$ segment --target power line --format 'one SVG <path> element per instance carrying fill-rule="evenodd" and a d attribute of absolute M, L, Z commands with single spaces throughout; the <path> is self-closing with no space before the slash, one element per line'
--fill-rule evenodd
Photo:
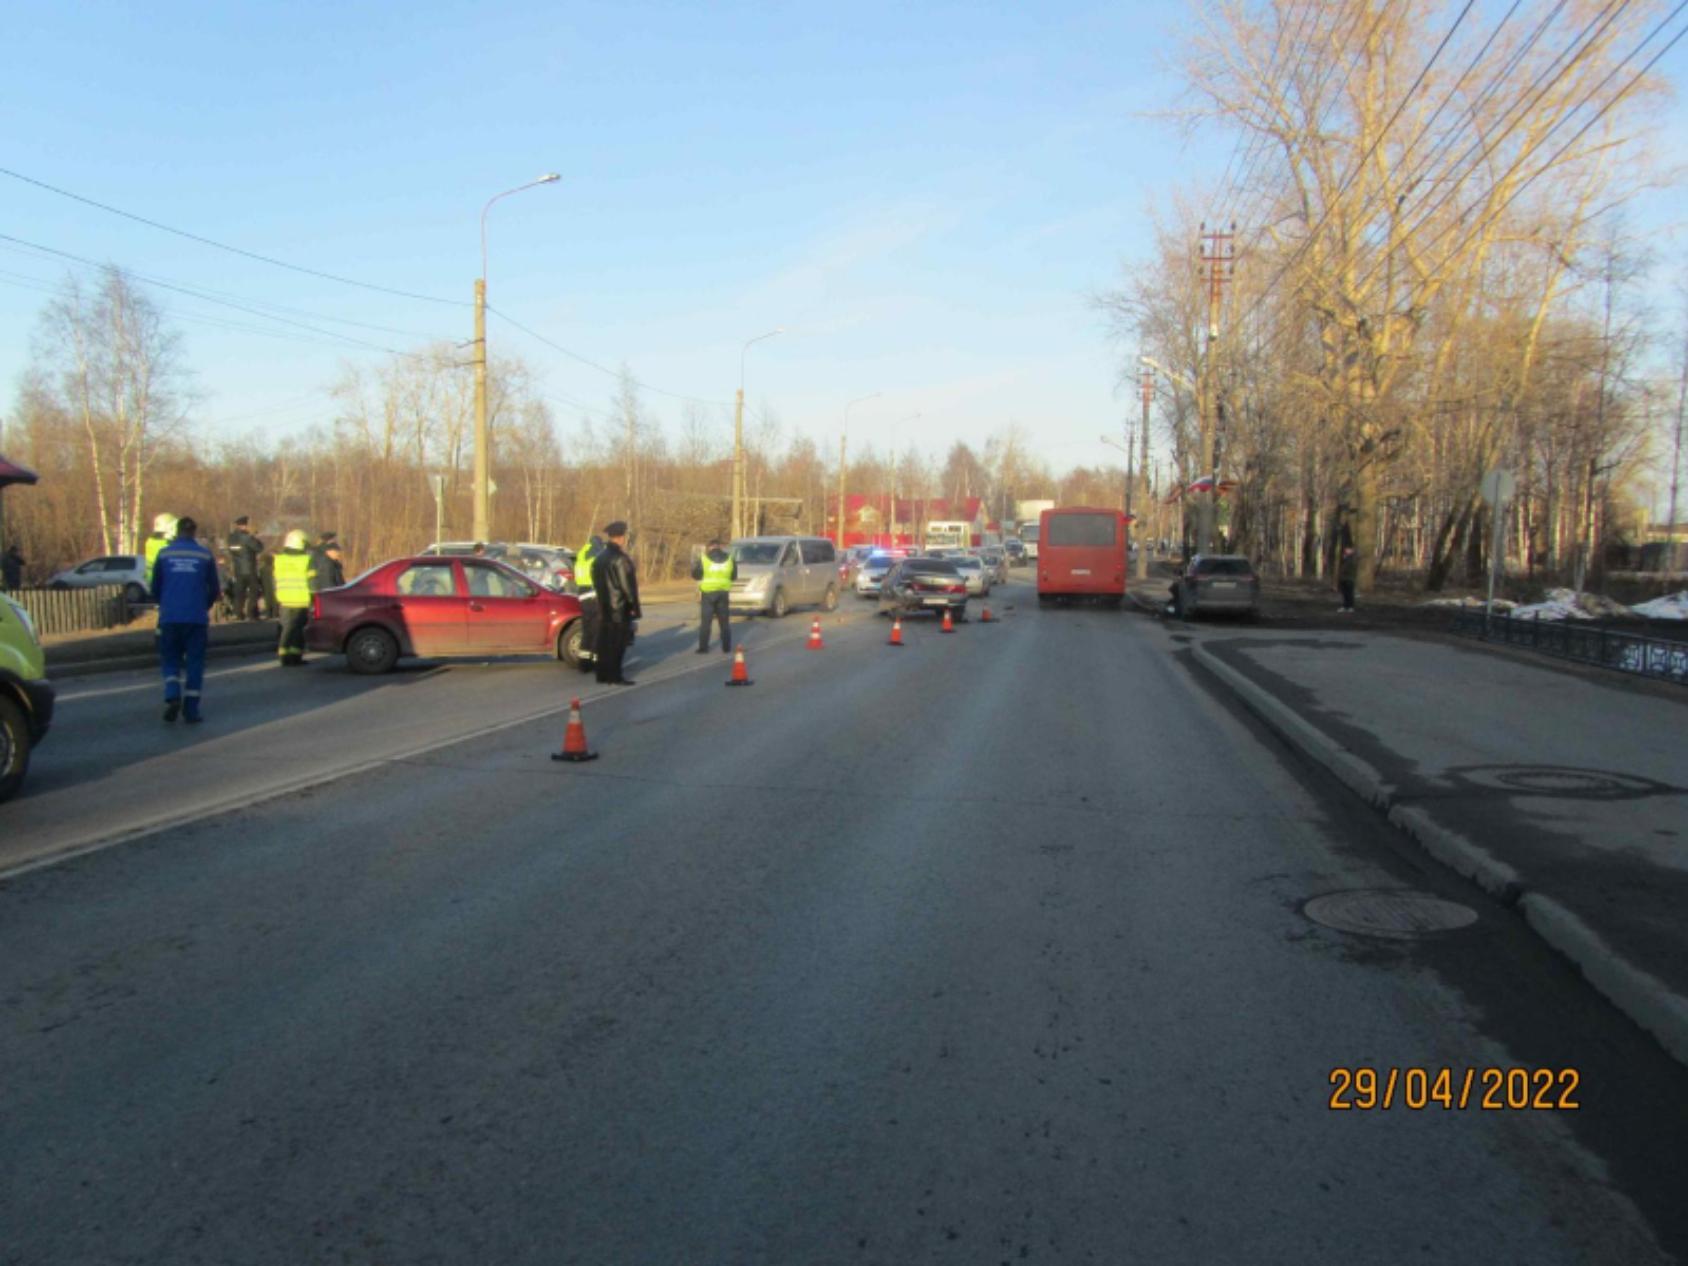
<path fill-rule="evenodd" d="M 623 376 L 621 371 L 614 370 L 557 343 L 489 304 L 486 309 L 516 329 L 555 351 L 569 358 L 610 377 L 619 379 Z M 723 408 L 729 407 L 729 402 L 709 399 L 667 390 L 629 376 L 628 380 L 635 386 L 655 394 L 683 401 Z"/>
<path fill-rule="evenodd" d="M 461 307 L 470 306 L 468 301 L 451 300 L 367 282 L 292 263 L 193 233 L 64 189 L 16 171 L 0 167 L 0 174 L 68 199 L 185 239 L 255 261 L 294 272 L 367 290 L 429 303 Z"/>

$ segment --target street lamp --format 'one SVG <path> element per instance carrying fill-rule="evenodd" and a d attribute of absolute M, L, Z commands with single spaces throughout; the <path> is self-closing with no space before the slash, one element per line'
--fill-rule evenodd
<path fill-rule="evenodd" d="M 478 541 L 485 541 L 490 534 L 488 425 L 487 420 L 487 365 L 485 324 L 486 280 L 488 269 L 487 216 L 493 204 L 503 198 L 530 188 L 559 181 L 558 173 L 546 173 L 539 178 L 495 195 L 484 206 L 480 217 L 482 270 L 474 288 L 475 404 L 473 510 L 473 536 Z"/>
<path fill-rule="evenodd" d="M 743 518 L 743 506 L 745 494 L 745 456 L 743 438 L 745 357 L 751 345 L 784 333 L 784 327 L 778 327 L 773 330 L 745 341 L 741 351 L 741 371 L 735 406 L 734 447 L 732 486 L 731 532 L 735 539 L 746 534 Z"/>
<path fill-rule="evenodd" d="M 845 520 L 846 470 L 846 446 L 848 421 L 850 410 L 857 404 L 880 397 L 884 393 L 876 392 L 847 402 L 845 406 L 840 438 L 840 459 L 837 538 L 837 547 L 840 552 L 844 549 Z"/>

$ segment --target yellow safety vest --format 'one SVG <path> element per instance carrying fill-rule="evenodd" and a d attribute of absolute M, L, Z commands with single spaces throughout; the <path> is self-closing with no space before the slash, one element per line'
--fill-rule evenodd
<path fill-rule="evenodd" d="M 311 605 L 310 582 L 315 572 L 315 557 L 309 552 L 283 549 L 274 556 L 274 571 L 277 603 L 283 607 L 306 608 Z"/>
<path fill-rule="evenodd" d="M 574 568 L 575 582 L 582 591 L 592 590 L 592 570 L 594 558 L 593 553 L 595 548 L 590 538 L 576 554 Z"/>
<path fill-rule="evenodd" d="M 706 551 L 700 558 L 702 577 L 699 587 L 701 592 L 705 593 L 730 591 L 731 586 L 731 575 L 734 564 L 730 556 L 720 562 L 715 562 Z"/>
<path fill-rule="evenodd" d="M 144 545 L 145 565 L 149 578 L 158 554 L 169 542 L 166 538 L 158 534 L 154 533 L 145 540 Z"/>

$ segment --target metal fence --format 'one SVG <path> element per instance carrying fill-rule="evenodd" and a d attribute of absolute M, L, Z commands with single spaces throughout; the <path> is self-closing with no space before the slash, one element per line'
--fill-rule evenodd
<path fill-rule="evenodd" d="M 23 589 L 8 591 L 8 595 L 28 612 L 38 633 L 43 635 L 117 628 L 128 624 L 132 614 L 123 586 L 101 586 L 89 588 L 50 589 Z"/>
<path fill-rule="evenodd" d="M 1525 647 L 1539 652 L 1643 676 L 1688 684 L 1688 643 L 1599 625 L 1509 617 L 1500 613 L 1489 619 L 1482 610 L 1457 612 L 1452 631 L 1484 640 Z"/>

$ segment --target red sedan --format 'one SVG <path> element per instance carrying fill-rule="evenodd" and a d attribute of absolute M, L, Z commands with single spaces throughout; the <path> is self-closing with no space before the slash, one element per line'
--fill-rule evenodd
<path fill-rule="evenodd" d="M 306 636 L 307 648 L 317 653 L 345 653 L 351 670 L 369 675 L 390 671 L 400 657 L 488 656 L 551 653 L 573 668 L 583 658 L 581 606 L 578 598 L 544 589 L 504 564 L 481 558 L 418 556 L 383 563 L 344 586 L 315 594 Z"/>

